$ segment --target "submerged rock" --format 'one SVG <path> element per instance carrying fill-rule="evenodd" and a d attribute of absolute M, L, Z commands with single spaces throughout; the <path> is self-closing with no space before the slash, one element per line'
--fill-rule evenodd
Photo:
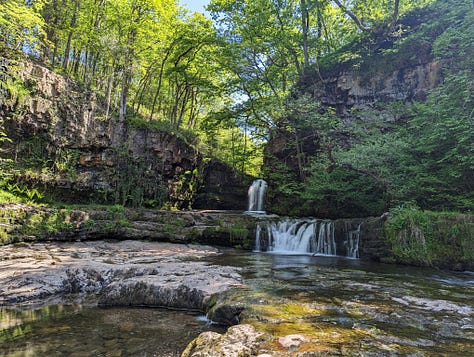
<path fill-rule="evenodd" d="M 307 340 L 303 335 L 297 334 L 292 334 L 290 335 L 282 336 L 278 338 L 278 342 L 283 348 L 290 349 L 298 348 L 303 342 L 307 342 Z"/>
<path fill-rule="evenodd" d="M 240 320 L 240 316 L 241 312 L 245 309 L 245 306 L 241 304 L 230 304 L 225 302 L 223 303 L 218 303 L 212 307 L 208 313 L 208 318 L 215 323 L 223 325 L 227 325 L 229 326 L 239 324 Z"/>

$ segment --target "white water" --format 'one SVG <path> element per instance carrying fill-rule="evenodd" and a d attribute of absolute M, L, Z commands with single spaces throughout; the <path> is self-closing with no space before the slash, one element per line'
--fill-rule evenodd
<path fill-rule="evenodd" d="M 361 224 L 359 224 L 356 230 L 352 231 L 349 231 L 347 235 L 347 240 L 344 241 L 344 245 L 346 248 L 346 256 L 353 258 L 359 258 L 359 248 L 360 232 Z"/>
<path fill-rule="evenodd" d="M 248 208 L 247 212 L 260 213 L 265 213 L 264 208 L 264 202 L 267 186 L 267 182 L 261 179 L 258 179 L 253 182 L 248 191 Z"/>
<path fill-rule="evenodd" d="M 359 248 L 360 224 L 356 230 L 346 232 L 343 238 L 343 246 L 345 251 L 338 252 L 335 236 L 334 222 L 326 220 L 285 219 L 275 222 L 263 222 L 258 225 L 256 231 L 256 237 L 255 252 L 265 251 L 280 254 L 301 254 L 324 255 L 332 256 L 339 255 L 344 255 L 348 257 L 355 258 L 359 258 Z"/>

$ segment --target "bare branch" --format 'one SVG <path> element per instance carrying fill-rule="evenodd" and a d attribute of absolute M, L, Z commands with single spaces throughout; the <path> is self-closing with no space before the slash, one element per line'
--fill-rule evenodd
<path fill-rule="evenodd" d="M 334 0 L 334 1 L 342 11 L 350 17 L 355 23 L 360 30 L 367 32 L 372 32 L 373 28 L 364 25 L 360 19 L 356 16 L 354 12 L 353 12 L 345 6 L 338 0 Z"/>
<path fill-rule="evenodd" d="M 352 11 L 342 4 L 340 0 L 333 0 L 341 10 L 351 18 L 360 30 L 367 32 L 382 32 L 380 28 L 367 26 L 363 24 L 361 19 Z M 399 14 L 399 10 L 400 0 L 394 0 L 394 7 L 390 22 L 388 25 L 388 31 L 391 31 L 395 26 L 398 20 Z"/>

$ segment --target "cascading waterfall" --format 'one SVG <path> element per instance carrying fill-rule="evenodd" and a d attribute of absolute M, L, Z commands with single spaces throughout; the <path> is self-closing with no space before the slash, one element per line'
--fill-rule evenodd
<path fill-rule="evenodd" d="M 262 250 L 261 241 L 261 227 L 259 223 L 256 228 L 256 239 L 255 250 L 253 251 L 260 252 Z"/>
<path fill-rule="evenodd" d="M 344 245 L 346 248 L 346 254 L 348 257 L 355 258 L 359 258 L 359 246 L 360 234 L 361 224 L 359 224 L 356 230 L 349 231 L 347 235 L 347 240 L 344 241 Z"/>
<path fill-rule="evenodd" d="M 343 232 L 339 230 L 337 242 L 336 241 L 335 226 L 334 221 L 313 219 L 283 219 L 278 221 L 272 221 L 262 222 L 257 225 L 255 251 L 259 252 L 264 251 L 279 254 L 300 254 L 327 255 L 331 256 L 340 255 L 355 258 L 359 257 L 360 224 L 356 230 L 350 230 Z"/>
<path fill-rule="evenodd" d="M 316 246 L 316 250 L 313 252 L 316 254 L 332 255 L 336 255 L 336 245 L 334 237 L 334 222 L 322 222 L 320 225 L 318 237 Z"/>
<path fill-rule="evenodd" d="M 248 191 L 248 208 L 247 212 L 252 213 L 265 213 L 264 208 L 264 202 L 267 186 L 267 182 L 261 179 L 258 179 L 253 182 Z"/>
<path fill-rule="evenodd" d="M 269 251 L 281 253 L 304 253 L 309 251 L 312 237 L 314 236 L 315 230 L 314 224 L 303 222 L 297 221 L 285 221 L 269 224 L 267 227 L 269 240 L 268 247 Z"/>

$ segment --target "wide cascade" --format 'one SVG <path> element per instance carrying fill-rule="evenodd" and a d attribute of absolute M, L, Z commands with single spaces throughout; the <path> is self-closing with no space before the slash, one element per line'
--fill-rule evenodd
<path fill-rule="evenodd" d="M 360 225 L 355 229 L 348 227 L 338 230 L 337 235 L 334 221 L 314 219 L 282 219 L 278 221 L 261 222 L 258 226 L 256 232 L 256 251 L 265 251 L 280 254 L 301 254 L 324 255 L 334 256 L 339 255 L 354 258 L 359 258 L 359 252 Z"/>
<path fill-rule="evenodd" d="M 264 207 L 264 201 L 267 188 L 267 181 L 260 179 L 254 180 L 248 191 L 248 208 L 247 212 L 252 213 L 258 213 L 265 214 Z"/>

